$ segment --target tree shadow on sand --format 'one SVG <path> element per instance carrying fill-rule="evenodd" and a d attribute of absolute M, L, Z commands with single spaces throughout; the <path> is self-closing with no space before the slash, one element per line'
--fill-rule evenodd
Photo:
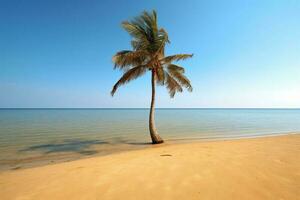
<path fill-rule="evenodd" d="M 145 146 L 152 146 L 152 142 L 126 142 L 126 144 L 132 145 Z"/>
<path fill-rule="evenodd" d="M 72 152 L 79 153 L 85 155 L 90 155 L 98 153 L 98 151 L 94 150 L 89 150 L 89 148 L 93 145 L 108 144 L 108 143 L 103 141 L 97 140 L 66 140 L 60 143 L 51 143 L 31 146 L 27 148 L 19 150 L 20 152 L 35 151 L 39 151 L 44 153 L 45 154 L 53 153 L 66 152 Z"/>
<path fill-rule="evenodd" d="M 112 143 L 119 144 L 126 144 L 130 145 L 145 146 L 152 145 L 152 142 L 145 142 L 135 141 L 121 137 L 115 137 L 112 141 Z"/>

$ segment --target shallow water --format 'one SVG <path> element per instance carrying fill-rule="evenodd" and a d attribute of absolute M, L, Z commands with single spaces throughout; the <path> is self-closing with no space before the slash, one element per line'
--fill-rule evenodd
<path fill-rule="evenodd" d="M 0 112 L 0 169 L 17 168 L 36 163 L 45 163 L 77 159 L 77 158 L 94 155 L 101 155 L 119 151 L 148 147 L 147 142 L 151 142 L 148 133 L 148 109 L 2 109 Z M 158 109 L 156 112 L 156 124 L 160 134 L 165 140 L 171 142 L 198 139 L 234 138 L 249 137 L 272 134 L 280 134 L 292 132 L 300 132 L 300 109 Z"/>

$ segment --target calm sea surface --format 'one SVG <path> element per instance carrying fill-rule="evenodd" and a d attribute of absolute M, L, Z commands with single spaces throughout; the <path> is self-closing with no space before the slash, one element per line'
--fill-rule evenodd
<path fill-rule="evenodd" d="M 0 169 L 5 169 L 20 168 L 38 163 L 42 164 L 70 160 L 93 155 L 102 155 L 120 151 L 141 148 L 152 148 L 146 143 L 150 141 L 148 130 L 148 109 L 4 109 L 0 110 Z M 215 139 L 249 137 L 273 134 L 281 134 L 293 132 L 300 132 L 300 109 L 158 109 L 156 112 L 156 122 L 157 128 L 161 136 L 168 142 L 180 142 L 198 139 Z"/>

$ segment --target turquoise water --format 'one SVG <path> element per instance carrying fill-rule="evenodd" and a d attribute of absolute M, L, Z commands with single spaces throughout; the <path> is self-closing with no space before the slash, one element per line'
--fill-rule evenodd
<path fill-rule="evenodd" d="M 2 109 L 0 112 L 0 168 L 10 168 L 23 166 L 37 162 L 44 163 L 75 159 L 87 156 L 108 154 L 113 152 L 139 148 L 149 147 L 150 138 L 148 132 L 148 109 Z M 300 132 L 300 109 L 158 109 L 156 112 L 156 122 L 157 128 L 161 136 L 168 142 L 177 142 L 195 139 L 238 138 L 274 134 L 280 134 L 294 132 Z"/>

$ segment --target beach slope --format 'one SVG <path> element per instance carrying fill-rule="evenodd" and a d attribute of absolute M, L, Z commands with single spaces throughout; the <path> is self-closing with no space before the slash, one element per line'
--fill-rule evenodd
<path fill-rule="evenodd" d="M 150 148 L 111 155 L 91 158 L 39 167 L 0 172 L 0 199 L 5 200 L 16 199 L 45 200 L 50 199 L 56 200 L 75 199 L 83 200 L 130 199 L 202 199 L 260 199 L 265 200 L 286 199 L 293 200 L 300 199 L 300 134 L 291 135 L 224 141 L 196 142 L 184 144 L 161 145 Z"/>

